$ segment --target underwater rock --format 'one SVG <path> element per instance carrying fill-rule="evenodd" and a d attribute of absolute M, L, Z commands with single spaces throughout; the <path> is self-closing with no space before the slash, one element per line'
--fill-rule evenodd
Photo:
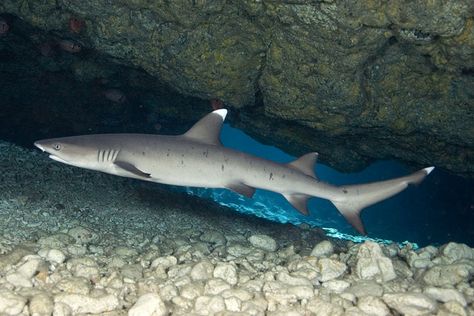
<path fill-rule="evenodd" d="M 7 289 L 0 289 L 0 313 L 7 315 L 17 315 L 21 313 L 25 305 L 26 305 L 27 299 L 22 297 Z"/>
<path fill-rule="evenodd" d="M 390 307 L 394 309 L 398 312 L 403 314 L 414 315 L 424 315 L 428 313 L 432 313 L 436 312 L 437 308 L 436 301 L 420 293 L 410 293 L 405 293 L 384 294 L 383 299 L 386 304 Z"/>
<path fill-rule="evenodd" d="M 382 250 L 379 244 L 372 242 L 367 241 L 360 246 L 358 251 L 357 256 L 356 272 L 358 277 L 362 279 L 374 279 L 380 281 L 388 281 L 392 280 L 396 278 L 396 274 L 391 260 L 387 257 L 383 255 Z"/>
<path fill-rule="evenodd" d="M 264 235 L 251 235 L 253 236 L 249 237 L 249 242 L 255 247 L 269 252 L 273 252 L 277 250 L 277 245 L 274 239 L 268 236 Z"/>
<path fill-rule="evenodd" d="M 321 257 L 327 257 L 331 255 L 334 251 L 334 248 L 331 242 L 326 240 L 324 241 L 322 241 L 316 245 L 315 246 L 311 252 L 310 256 Z"/>
<path fill-rule="evenodd" d="M 111 4 L 94 1 L 65 1 L 59 6 L 54 2 L 4 0 L 0 5 L 0 11 L 15 15 L 46 32 L 54 32 L 66 38 L 71 32 L 89 46 L 121 63 L 143 69 L 179 92 L 204 99 L 223 100 L 232 107 L 242 109 L 238 125 L 258 139 L 277 145 L 296 155 L 305 151 L 318 150 L 326 163 L 345 171 L 361 169 L 372 160 L 392 158 L 419 165 L 434 164 L 460 175 L 473 176 L 474 123 L 472 105 L 474 54 L 473 4 L 470 0 L 405 3 L 401 1 L 389 2 L 301 1 L 269 4 L 247 0 L 229 4 L 223 1 L 207 1 L 190 4 L 185 1 L 161 2 L 153 6 L 146 1 L 135 1 L 132 6 L 121 2 Z M 74 42 L 65 42 L 62 49 L 76 54 L 81 48 Z M 165 110 L 177 116 L 174 103 Z M 87 20 L 87 32 L 82 31 L 82 20 Z"/>
<path fill-rule="evenodd" d="M 54 297 L 55 304 L 62 303 L 66 305 L 70 308 L 73 313 L 91 313 L 95 314 L 108 312 L 117 309 L 119 306 L 119 301 L 116 296 L 110 294 L 102 296 L 95 297 L 86 295 L 76 294 L 70 294 L 62 293 L 64 294 L 59 294 Z"/>
<path fill-rule="evenodd" d="M 374 315 L 381 316 L 390 315 L 390 312 L 387 306 L 380 298 L 372 296 L 364 296 L 359 299 L 357 305 L 360 310 L 365 313 L 369 315 Z"/>
<path fill-rule="evenodd" d="M 129 316 L 160 316 L 167 315 L 168 313 L 167 309 L 164 303 L 161 299 L 159 295 L 155 293 L 149 293 L 143 295 L 139 297 L 135 304 L 131 307 L 128 313 Z"/>

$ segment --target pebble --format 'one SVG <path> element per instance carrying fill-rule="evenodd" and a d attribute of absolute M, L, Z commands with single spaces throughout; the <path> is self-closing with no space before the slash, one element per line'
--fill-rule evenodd
<path fill-rule="evenodd" d="M 320 276 L 320 280 L 321 282 L 325 282 L 339 277 L 343 275 L 345 272 L 347 268 L 346 264 L 342 262 L 333 259 L 325 258 L 321 258 L 318 263 L 319 269 L 321 274 Z"/>
<path fill-rule="evenodd" d="M 168 314 L 167 307 L 158 294 L 154 293 L 146 293 L 148 294 L 141 295 L 136 302 L 130 309 L 128 313 L 129 316 L 163 316 Z"/>
<path fill-rule="evenodd" d="M 434 313 L 437 309 L 436 301 L 425 295 L 420 293 L 414 293 L 407 292 L 403 293 L 396 293 L 384 294 L 382 298 L 385 303 L 390 307 L 402 314 L 413 315 L 425 315 L 430 313 Z"/>
<path fill-rule="evenodd" d="M 470 277 L 470 273 L 473 269 L 473 265 L 462 263 L 454 263 L 456 264 L 444 265 L 438 265 L 431 268 L 426 271 L 423 276 L 423 280 L 426 284 L 438 287 L 447 287 L 454 286 Z"/>
<path fill-rule="evenodd" d="M 213 273 L 213 277 L 216 278 L 220 278 L 227 282 L 228 284 L 232 285 L 236 285 L 238 281 L 238 277 L 237 270 L 235 264 L 229 263 L 218 263 L 215 267 Z"/>
<path fill-rule="evenodd" d="M 196 299 L 194 307 L 195 311 L 200 315 L 212 315 L 220 312 L 224 310 L 225 310 L 226 306 L 223 298 L 219 296 L 201 296 Z"/>
<path fill-rule="evenodd" d="M 451 263 L 463 259 L 474 260 L 474 249 L 464 244 L 454 243 L 455 242 L 450 242 L 440 248 L 440 253 L 444 256 L 449 259 Z"/>
<path fill-rule="evenodd" d="M 226 238 L 222 232 L 215 230 L 210 230 L 205 232 L 200 236 L 200 240 L 205 242 L 214 244 L 217 246 L 221 245 L 225 245 L 227 241 Z"/>
<path fill-rule="evenodd" d="M 253 235 L 249 237 L 249 241 L 252 245 L 253 246 L 259 249 L 270 252 L 273 252 L 277 250 L 277 245 L 276 241 L 272 238 L 266 235 L 260 234 L 256 234 L 258 235 Z"/>
<path fill-rule="evenodd" d="M 380 298 L 372 296 L 363 296 L 365 297 L 361 297 L 358 301 L 357 306 L 360 310 L 368 315 L 379 316 L 391 315 L 388 307 L 387 306 Z"/>
<path fill-rule="evenodd" d="M 207 261 L 202 261 L 194 265 L 190 272 L 190 277 L 195 281 L 201 281 L 210 279 L 213 275 L 214 268 L 213 264 Z"/>
<path fill-rule="evenodd" d="M 75 227 L 68 230 L 67 234 L 73 238 L 74 238 L 75 242 L 79 244 L 86 244 L 95 241 L 97 238 L 97 234 L 96 234 L 89 229 L 81 226 L 77 226 L 79 227 Z"/>
<path fill-rule="evenodd" d="M 356 271 L 356 275 L 361 279 L 374 279 L 380 282 L 386 282 L 395 279 L 396 277 L 395 271 L 391 260 L 383 254 L 382 250 L 379 244 L 369 241 L 365 241 L 359 248 L 357 255 Z"/>
<path fill-rule="evenodd" d="M 350 287 L 350 283 L 344 280 L 330 280 L 328 281 L 323 283 L 322 286 L 327 289 L 335 293 L 341 293 L 345 291 L 346 289 Z"/>
<path fill-rule="evenodd" d="M 66 256 L 61 250 L 55 249 L 42 249 L 38 251 L 38 255 L 40 256 L 51 263 L 60 264 L 64 262 L 66 258 Z"/>
<path fill-rule="evenodd" d="M 0 289 L 0 315 L 17 315 L 21 313 L 23 309 L 27 302 L 27 299 L 7 289 Z"/>
<path fill-rule="evenodd" d="M 31 315 L 50 315 L 53 313 L 54 307 L 53 299 L 48 295 L 45 293 L 40 293 L 31 297 L 30 301 L 29 302 L 29 311 Z"/>
<path fill-rule="evenodd" d="M 114 295 L 110 294 L 98 297 L 94 297 L 86 295 L 78 294 L 70 294 L 62 293 L 54 296 L 54 303 L 62 303 L 66 305 L 71 309 L 72 313 L 78 314 L 79 313 L 91 313 L 95 314 L 108 312 L 116 309 L 120 306 L 118 298 Z"/>
<path fill-rule="evenodd" d="M 428 287 L 424 289 L 423 293 L 438 301 L 446 303 L 447 302 L 451 301 L 455 301 L 462 305 L 464 308 L 467 304 L 466 300 L 464 297 L 460 292 L 454 289 L 449 289 L 432 287 Z"/>
<path fill-rule="evenodd" d="M 351 285 L 351 287 L 347 289 L 347 292 L 349 292 L 355 295 L 356 297 L 360 298 L 366 296 L 371 296 L 380 297 L 382 296 L 384 291 L 382 286 L 375 282 L 376 281 L 366 280 L 359 280 Z"/>
<path fill-rule="evenodd" d="M 310 255 L 312 256 L 319 257 L 328 257 L 333 254 L 334 250 L 334 247 L 330 241 L 324 240 L 317 244 L 316 245 L 312 250 Z"/>

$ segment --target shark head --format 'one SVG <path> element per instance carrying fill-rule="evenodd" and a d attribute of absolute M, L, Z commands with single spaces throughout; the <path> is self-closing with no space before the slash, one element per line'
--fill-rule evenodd
<path fill-rule="evenodd" d="M 70 137 L 46 139 L 34 142 L 35 146 L 43 151 L 48 153 L 50 158 L 56 161 L 70 165 L 85 168 L 94 169 L 94 166 L 90 164 L 97 161 L 98 149 L 87 142 L 84 136 L 78 136 L 74 137 Z"/>

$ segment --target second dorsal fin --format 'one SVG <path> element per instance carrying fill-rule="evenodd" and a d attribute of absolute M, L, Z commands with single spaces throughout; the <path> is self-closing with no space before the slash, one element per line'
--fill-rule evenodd
<path fill-rule="evenodd" d="M 303 173 L 316 179 L 317 179 L 316 175 L 314 171 L 314 170 L 318 155 L 318 153 L 314 152 L 312 152 L 304 155 L 297 159 L 287 164 L 289 166 L 298 170 Z"/>
<path fill-rule="evenodd" d="M 217 145 L 221 145 L 220 136 L 221 128 L 227 114 L 227 109 L 220 109 L 212 112 L 207 115 L 200 120 L 191 127 L 187 132 L 182 135 L 185 137 L 197 141 L 208 144 Z"/>

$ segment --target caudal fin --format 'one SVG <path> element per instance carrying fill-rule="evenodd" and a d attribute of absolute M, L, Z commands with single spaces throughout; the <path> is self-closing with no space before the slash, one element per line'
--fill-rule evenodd
<path fill-rule="evenodd" d="M 394 179 L 389 180 L 358 185 L 350 185 L 338 187 L 342 190 L 341 191 L 340 199 L 338 198 L 331 201 L 350 224 L 361 234 L 366 235 L 365 229 L 360 217 L 361 210 L 366 207 L 388 198 L 404 190 L 411 184 L 419 184 L 435 167 L 429 167 L 420 170 L 410 175 Z"/>

